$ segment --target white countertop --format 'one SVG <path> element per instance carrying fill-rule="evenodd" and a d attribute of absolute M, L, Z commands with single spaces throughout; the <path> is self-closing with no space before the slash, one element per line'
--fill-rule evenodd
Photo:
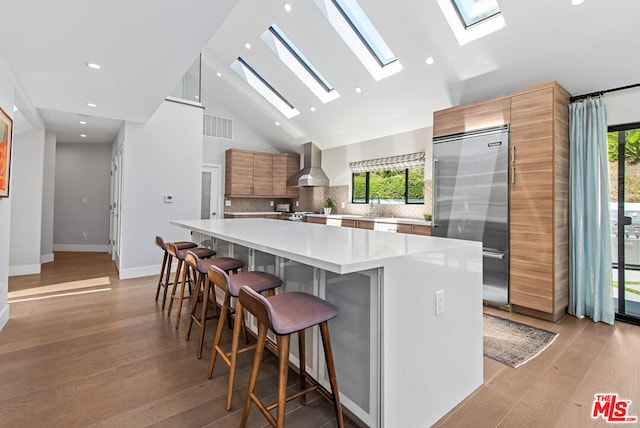
<path fill-rule="evenodd" d="M 322 268 L 340 274 L 360 271 L 383 266 L 385 261 L 394 258 L 441 250 L 447 248 L 467 246 L 471 242 L 443 238 L 383 232 L 351 228 L 329 227 L 324 225 L 299 222 L 275 221 L 267 219 L 240 219 L 184 220 L 173 220 L 171 224 L 217 238 L 294 260 L 308 265 Z"/>
<path fill-rule="evenodd" d="M 271 211 L 267 211 L 265 212 L 225 212 L 222 214 L 228 215 L 241 216 L 246 215 L 244 216 L 251 215 L 276 215 L 285 214 L 281 212 Z"/>

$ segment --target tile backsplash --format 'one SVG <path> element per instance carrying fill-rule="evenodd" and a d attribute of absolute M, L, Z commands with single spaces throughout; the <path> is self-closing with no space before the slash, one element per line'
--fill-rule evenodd
<path fill-rule="evenodd" d="M 383 204 L 378 208 L 377 204 L 350 204 L 349 186 L 311 187 L 300 187 L 299 199 L 269 199 L 247 198 L 228 198 L 231 202 L 231 206 L 223 208 L 225 212 L 267 212 L 274 211 L 275 207 L 270 206 L 270 201 L 274 200 L 274 205 L 280 203 L 290 203 L 294 211 L 322 212 L 326 197 L 330 197 L 336 202 L 336 207 L 332 212 L 333 214 L 376 215 L 379 208 L 381 215 L 387 217 L 396 217 L 421 219 L 424 213 L 431 213 L 432 199 L 432 180 L 425 180 L 424 187 L 425 203 L 417 205 L 407 205 Z M 295 201 L 299 201 L 299 206 L 295 205 Z"/>

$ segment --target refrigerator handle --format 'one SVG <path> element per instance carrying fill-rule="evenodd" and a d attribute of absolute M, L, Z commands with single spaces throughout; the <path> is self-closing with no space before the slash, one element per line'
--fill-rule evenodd
<path fill-rule="evenodd" d="M 433 195 L 432 218 L 432 228 L 437 226 L 437 205 L 438 193 L 437 189 L 438 189 L 437 185 L 438 169 L 438 159 L 433 158 L 433 163 Z"/>

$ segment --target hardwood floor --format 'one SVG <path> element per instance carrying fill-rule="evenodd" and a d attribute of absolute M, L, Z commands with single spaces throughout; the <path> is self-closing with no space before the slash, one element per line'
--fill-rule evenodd
<path fill-rule="evenodd" d="M 208 324 L 202 360 L 196 358 L 196 339 L 184 340 L 188 317 L 184 309 L 179 330 L 174 330 L 175 310 L 169 319 L 154 300 L 156 276 L 120 281 L 108 254 L 74 253 L 55 253 L 55 262 L 43 265 L 42 274 L 10 278 L 9 286 L 10 320 L 0 334 L 0 427 L 143 427 L 238 427 L 252 360 L 252 352 L 239 355 L 232 411 L 226 412 L 225 407 L 228 368 L 222 363 L 216 364 L 212 381 L 206 377 L 216 320 Z M 306 407 L 300 407 L 298 399 L 287 404 L 287 427 L 337 427 L 331 403 L 315 392 L 308 394 Z M 256 391 L 260 395 L 275 398 L 277 389 L 277 359 L 270 352 L 265 354 Z M 269 426 L 254 406 L 249 417 L 249 427 Z M 290 371 L 289 384 L 294 392 L 297 387 L 297 376 Z M 231 334 L 229 329 L 222 338 L 230 344 Z M 358 426 L 348 419 L 345 426 Z"/>
<path fill-rule="evenodd" d="M 174 313 L 168 319 L 154 300 L 156 277 L 120 280 L 107 254 L 55 253 L 56 262 L 44 264 L 42 274 L 9 278 L 9 297 L 11 318 L 0 334 L 0 427 L 105 427 L 109 426 L 128 427 L 237 427 L 250 370 L 251 354 L 240 355 L 232 412 L 225 411 L 227 367 L 217 363 L 213 380 L 205 379 L 216 320 L 209 323 L 202 360 L 195 358 L 196 340 L 185 341 L 186 310 L 178 331 L 173 328 Z M 602 419 L 592 420 L 591 411 L 595 393 L 618 393 L 620 398 L 632 401 L 630 415 L 640 416 L 640 327 L 622 323 L 611 326 L 566 316 L 556 324 L 486 307 L 487 312 L 561 333 L 555 342 L 541 355 L 515 370 L 489 359 L 484 358 L 484 385 L 439 421 L 436 427 L 575 427 L 610 426 Z M 336 427 L 331 404 L 313 392 L 304 408 L 295 401 L 288 403 L 287 427 Z M 257 389 L 259 394 L 275 397 L 277 369 L 275 356 L 266 352 Z M 268 426 L 254 406 L 248 426 L 255 427 Z M 291 371 L 289 385 L 295 390 L 297 378 Z M 357 425 L 352 421 L 346 421 L 349 428 Z M 223 340 L 231 340 L 228 330 Z"/>

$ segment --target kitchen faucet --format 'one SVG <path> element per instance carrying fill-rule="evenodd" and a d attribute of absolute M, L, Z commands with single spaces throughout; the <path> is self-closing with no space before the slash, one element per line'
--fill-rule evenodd
<path fill-rule="evenodd" d="M 381 217 L 381 204 L 380 195 L 378 194 L 374 194 L 373 197 L 373 199 L 377 198 L 377 205 L 378 205 L 376 217 Z M 373 200 L 371 199 L 369 203 L 370 205 L 370 212 L 372 215 L 372 208 Z"/>

